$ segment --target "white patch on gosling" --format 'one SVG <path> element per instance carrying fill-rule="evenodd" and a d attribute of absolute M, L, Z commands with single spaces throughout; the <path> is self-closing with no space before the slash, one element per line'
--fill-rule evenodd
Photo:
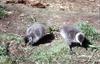
<path fill-rule="evenodd" d="M 79 44 L 83 43 L 78 39 L 80 34 L 81 35 L 84 37 L 84 34 L 81 32 L 80 32 L 76 34 L 75 38 L 76 42 L 81 43 Z"/>

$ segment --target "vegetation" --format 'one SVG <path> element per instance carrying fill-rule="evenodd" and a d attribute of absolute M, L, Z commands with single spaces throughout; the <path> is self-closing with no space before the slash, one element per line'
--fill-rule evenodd
<path fill-rule="evenodd" d="M 13 34 L 1 33 L 0 34 L 0 40 L 3 41 L 12 41 L 13 40 L 17 42 L 17 43 L 21 43 L 23 40 L 23 38 L 21 36 Z"/>
<path fill-rule="evenodd" d="M 11 61 L 8 55 L 8 53 L 5 45 L 0 45 L 0 64 L 11 64 Z"/>
<path fill-rule="evenodd" d="M 19 62 L 23 62 L 28 61 L 41 64 L 48 64 L 46 63 L 51 64 L 56 64 L 61 63 L 59 64 L 64 64 L 69 63 L 67 64 L 71 63 L 75 63 L 74 62 L 71 55 L 70 55 L 68 51 L 69 51 L 68 47 L 65 42 L 61 39 L 57 40 L 55 40 L 51 43 L 54 43 L 50 46 L 39 47 L 35 49 L 32 49 L 35 47 L 27 46 L 24 48 L 23 49 L 23 50 L 26 54 L 24 56 L 20 57 L 16 57 L 15 61 L 14 58 L 12 61 L 11 56 L 10 58 L 7 54 L 7 50 L 5 45 L 1 46 L 3 45 L 0 45 L 0 64 L 13 64 L 14 60 L 17 64 Z M 97 44 L 93 42 L 97 41 L 95 40 L 99 40 L 99 36 L 100 37 L 96 30 L 93 26 L 86 22 L 80 22 L 78 23 L 77 24 L 78 28 L 79 28 L 85 33 L 86 37 L 87 38 L 91 41 L 89 42 L 92 42 L 92 44 Z M 22 37 L 19 36 L 14 34 L 0 33 L 0 40 L 3 42 L 11 41 L 13 40 L 20 44 L 21 43 L 23 42 Z M 93 47 L 92 45 L 91 47 Z"/>
<path fill-rule="evenodd" d="M 5 10 L 0 4 L 0 18 L 2 18 L 6 15 Z"/>
<path fill-rule="evenodd" d="M 7 47 L 6 43 L 7 45 L 7 42 L 14 41 L 17 43 L 21 43 L 23 41 L 22 37 L 14 34 L 0 33 L 0 64 L 13 64 L 13 61 L 9 56 L 8 50 Z M 15 61 L 14 63 L 15 64 Z"/>
<path fill-rule="evenodd" d="M 33 60 L 39 63 L 39 64 L 44 63 L 52 63 L 54 60 L 54 63 L 57 59 L 58 60 L 62 59 L 64 61 L 69 58 L 68 55 L 68 49 L 66 45 L 64 45 L 66 44 L 61 42 L 63 41 L 56 41 L 52 43 L 55 43 L 54 45 L 48 48 L 49 47 L 43 48 L 45 49 L 40 49 L 40 47 L 37 51 L 33 52 L 32 52 L 31 56 L 27 59 L 32 60 Z M 56 43 L 56 42 L 57 42 L 58 43 Z"/>

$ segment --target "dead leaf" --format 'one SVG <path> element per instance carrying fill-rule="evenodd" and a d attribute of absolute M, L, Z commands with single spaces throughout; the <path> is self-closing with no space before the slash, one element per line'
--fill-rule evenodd
<path fill-rule="evenodd" d="M 7 4 L 11 3 L 15 3 L 15 1 L 13 0 L 7 0 L 6 3 Z"/>
<path fill-rule="evenodd" d="M 26 2 L 26 4 L 28 4 L 35 8 L 47 8 L 45 7 L 50 5 L 49 4 L 40 2 L 40 1 L 28 0 Z"/>
<path fill-rule="evenodd" d="M 38 3 L 32 4 L 30 5 L 33 7 L 41 8 L 45 8 L 47 7 L 43 4 L 39 2 Z"/>
<path fill-rule="evenodd" d="M 26 1 L 28 0 L 7 0 L 6 3 L 6 4 L 13 3 L 19 3 L 26 4 Z"/>

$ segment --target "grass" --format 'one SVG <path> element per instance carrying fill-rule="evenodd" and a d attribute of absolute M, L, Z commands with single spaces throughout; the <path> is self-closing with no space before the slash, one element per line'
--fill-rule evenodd
<path fill-rule="evenodd" d="M 12 60 L 9 56 L 5 55 L 7 56 L 0 56 L 0 64 L 17 64 L 13 61 Z"/>
<path fill-rule="evenodd" d="M 0 56 L 2 56 L 3 54 L 3 56 L 7 55 L 6 46 L 2 45 L 0 47 Z"/>
<path fill-rule="evenodd" d="M 64 41 L 54 41 L 56 42 L 52 42 L 54 43 L 53 46 L 43 48 L 39 48 L 35 51 L 31 52 L 32 54 L 28 57 L 26 58 L 29 60 L 36 62 L 40 64 L 44 63 L 45 64 L 45 63 L 52 64 L 54 61 L 55 63 L 57 59 L 58 60 L 63 59 L 61 60 L 66 61 L 66 59 L 69 59 L 68 54 L 68 49 L 66 45 L 64 45 L 66 44 L 62 42 Z"/>
<path fill-rule="evenodd" d="M 9 57 L 7 53 L 7 50 L 5 45 L 0 45 L 0 64 L 11 64 L 12 62 Z"/>
<path fill-rule="evenodd" d="M 2 18 L 6 16 L 5 10 L 4 7 L 3 8 L 0 4 L 0 18 Z"/>
<path fill-rule="evenodd" d="M 20 36 L 13 34 L 4 33 L 0 33 L 0 40 L 3 41 L 10 41 L 14 40 L 15 42 L 19 43 L 23 42 L 23 38 Z"/>
<path fill-rule="evenodd" d="M 6 44 L 7 42 L 10 42 L 10 41 L 15 41 L 16 43 L 22 43 L 23 41 L 22 37 L 14 34 L 8 34 L 8 33 L 0 33 L 0 64 L 13 64 L 13 60 L 9 56 L 7 51 L 7 47 Z M 3 43 L 3 42 L 5 42 Z M 5 43 L 5 44 L 4 44 Z"/>
<path fill-rule="evenodd" d="M 69 53 L 69 51 L 68 47 L 65 42 L 61 39 L 57 40 L 55 40 L 53 41 L 51 46 L 46 46 L 40 47 L 42 46 L 36 47 L 34 50 L 33 47 L 29 46 L 28 46 L 22 49 L 26 52 L 28 53 L 24 55 L 26 56 L 20 57 L 16 57 L 18 58 L 14 61 L 19 62 L 23 62 L 27 61 L 34 62 L 40 64 L 67 64 L 65 63 L 70 64 L 75 64 L 73 60 L 78 59 L 76 58 L 70 58 L 72 57 Z M 99 40 L 99 36 L 100 38 L 99 34 L 93 26 L 86 22 L 81 22 L 77 23 L 78 28 L 80 28 L 85 34 L 87 39 L 88 38 L 92 44 L 96 44 L 95 41 Z M 13 40 L 20 44 L 20 43 L 24 42 L 22 41 L 22 37 L 19 36 L 14 34 L 0 33 L 0 40 L 5 42 L 7 41 L 11 41 Z M 6 53 L 6 49 L 5 46 L 1 46 L 0 44 L 1 48 L 0 46 L 0 54 L 1 56 L 0 57 L 3 59 L 0 59 L 0 63 L 1 62 L 0 64 L 9 64 L 13 64 L 13 62 Z M 87 54 L 86 57 L 88 56 Z M 78 49 L 77 51 L 79 51 Z M 74 57 L 76 56 L 72 56 Z"/>

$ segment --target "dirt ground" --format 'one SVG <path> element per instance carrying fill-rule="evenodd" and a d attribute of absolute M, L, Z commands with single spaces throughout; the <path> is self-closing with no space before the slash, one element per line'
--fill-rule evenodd
<path fill-rule="evenodd" d="M 63 25 L 63 23 L 65 23 L 69 25 L 72 25 L 80 21 L 85 21 L 83 22 L 87 21 L 95 27 L 98 31 L 99 33 L 100 31 L 100 0 L 40 0 L 42 2 L 40 3 L 45 3 L 49 5 L 45 7 L 47 8 L 39 8 L 33 7 L 29 5 L 21 3 L 11 3 L 5 4 L 6 0 L 0 0 L 0 5 L 3 5 L 8 12 L 12 12 L 9 15 L 2 19 L 0 19 L 0 32 L 11 33 L 23 36 L 25 35 L 26 28 L 33 24 L 35 19 L 33 18 L 36 18 L 36 21 L 41 22 L 47 23 L 48 25 L 53 26 L 56 28 L 57 28 Z M 78 60 L 80 60 L 80 62 L 75 59 L 76 60 L 72 60 L 74 61 L 78 61 L 74 63 L 74 62 L 72 64 L 87 64 L 85 63 L 84 63 L 85 61 L 87 59 L 83 60 L 84 62 L 81 62 L 80 58 L 82 57 L 78 57 Z M 99 63 L 94 63 L 96 64 L 100 64 L 100 57 L 100 52 L 98 52 L 97 51 L 96 56 L 99 56 L 99 57 L 96 57 L 97 60 L 97 58 L 99 59 Z M 39 1 L 39 0 L 35 0 L 38 1 Z M 93 60 L 92 58 L 91 60 Z M 81 54 L 81 51 L 80 52 Z"/>
<path fill-rule="evenodd" d="M 48 6 L 47 7 L 43 9 L 39 8 L 33 8 L 30 6 L 29 6 L 22 4 L 5 4 L 5 1 L 7 0 L 2 0 L 4 1 L 0 0 L 2 1 L 0 3 L 4 5 L 4 6 L 8 11 L 13 12 L 10 15 L 5 18 L 0 20 L 0 31 L 5 32 L 15 33 L 21 35 L 23 35 L 25 32 L 26 27 L 27 27 L 33 23 L 34 21 L 34 17 L 35 17 L 37 21 L 41 22 L 45 22 L 55 26 L 55 24 L 58 26 L 62 25 L 64 21 L 65 22 L 69 24 L 73 24 L 75 22 L 82 21 L 80 20 L 84 21 L 88 21 L 94 25 L 95 27 L 99 29 L 100 23 L 100 19 L 99 15 L 100 4 L 99 5 L 100 1 L 98 0 L 83 0 L 85 1 L 81 0 L 65 0 L 67 1 L 63 0 L 62 1 L 58 0 L 52 1 L 53 0 L 49 1 L 46 1 L 44 0 L 40 2 L 47 3 L 50 5 Z"/>

